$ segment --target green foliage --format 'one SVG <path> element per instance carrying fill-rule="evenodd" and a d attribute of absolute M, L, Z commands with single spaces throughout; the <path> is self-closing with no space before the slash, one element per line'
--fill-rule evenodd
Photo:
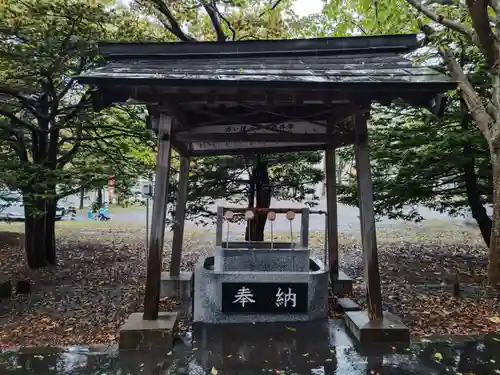
<path fill-rule="evenodd" d="M 292 11 L 293 0 L 283 0 L 274 8 L 272 2 L 260 0 L 217 0 L 209 2 L 202 2 L 198 0 L 170 1 L 158 0 L 136 0 L 134 7 L 145 14 L 154 15 L 159 24 L 165 27 L 166 31 L 165 35 L 172 40 L 178 39 L 183 40 L 198 40 L 202 41 L 217 40 L 217 30 L 209 12 L 219 19 L 215 23 L 220 26 L 220 30 L 225 34 L 227 40 L 264 39 L 277 39 L 289 35 L 300 19 Z"/>
<path fill-rule="evenodd" d="M 370 124 L 370 151 L 374 188 L 375 208 L 378 215 L 417 221 L 423 219 L 415 206 L 420 205 L 455 216 L 470 210 L 464 175 L 465 168 L 473 162 L 482 203 L 491 203 L 492 182 L 488 147 L 480 133 L 472 124 L 468 112 L 461 106 L 459 93 L 449 93 L 447 108 L 442 119 L 437 119 L 424 110 L 398 104 L 387 107 L 373 106 Z M 394 0 L 372 0 L 341 1 L 328 1 L 321 16 L 314 16 L 320 21 L 311 31 L 319 36 L 367 35 L 411 33 L 418 32 L 429 20 L 404 1 Z M 438 28 L 424 41 L 428 47 L 409 57 L 420 63 L 431 65 L 442 64 L 436 47 L 447 44 L 461 66 L 465 67 L 476 90 L 486 98 L 491 85 L 484 67 L 484 58 L 481 52 L 467 40 L 445 28 Z M 469 12 L 459 7 L 445 7 L 435 4 L 434 8 L 444 16 L 470 25 Z M 341 202 L 357 206 L 357 189 L 353 175 L 349 182 L 341 188 Z M 339 155 L 342 160 L 353 160 L 353 151 L 350 147 L 342 149 Z M 472 155 L 464 152 L 465 145 L 472 145 Z M 446 73 L 444 65 L 437 65 L 437 69 Z"/>
<path fill-rule="evenodd" d="M 11 157 L 1 159 L 1 167 L 7 177 L 3 182 L 12 188 L 24 191 L 25 200 L 52 198 L 56 200 L 61 197 L 73 193 L 82 186 L 86 188 L 102 185 L 110 174 L 120 173 L 131 178 L 141 174 L 147 168 L 151 169 L 151 138 L 145 128 L 144 121 L 137 119 L 138 114 L 114 108 L 95 114 L 91 105 L 91 90 L 78 85 L 73 77 L 99 63 L 97 55 L 97 41 L 102 40 L 115 40 L 161 38 L 158 34 L 159 29 L 130 10 L 114 6 L 112 1 L 71 0 L 41 1 L 28 0 L 18 1 L 7 0 L 0 3 L 1 44 L 2 54 L 0 58 L 0 92 L 5 96 L 0 108 L 0 145 Z"/>
<path fill-rule="evenodd" d="M 369 35 L 398 34 L 413 33 L 418 31 L 418 24 L 415 16 L 415 12 L 409 8 L 404 0 L 349 0 L 345 1 L 341 0 L 331 0 L 325 7 L 323 12 L 333 27 L 330 36 Z"/>
<path fill-rule="evenodd" d="M 465 114 L 458 97 L 454 96 L 448 106 L 442 119 L 435 118 L 426 111 L 399 105 L 388 107 L 375 106 L 370 123 L 370 155 L 372 162 L 372 175 L 374 187 L 375 208 L 377 215 L 386 215 L 392 218 L 399 218 L 418 221 L 423 219 L 415 206 L 420 205 L 454 216 L 462 213 L 469 208 L 464 175 L 464 170 L 472 161 L 475 165 L 475 170 L 483 202 L 491 202 L 492 182 L 488 148 L 484 138 Z M 346 204 L 357 205 L 357 188 L 354 179 L 340 188 L 340 200 Z M 352 158 L 352 148 L 344 148 L 342 152 L 342 158 Z M 473 145 L 471 154 L 465 153 L 463 148 L 467 145 Z"/>
<path fill-rule="evenodd" d="M 94 127 L 88 133 L 77 154 L 65 167 L 68 176 L 62 180 L 61 191 L 61 196 L 72 194 L 80 187 L 88 189 L 95 188 L 99 189 L 108 184 L 108 179 L 114 176 L 117 191 L 128 191 L 136 182 L 138 177 L 147 177 L 154 168 L 155 162 L 154 158 L 155 142 L 151 134 L 146 130 L 144 118 L 144 109 L 140 107 L 122 107 L 116 106 L 101 112 L 94 123 Z"/>
<path fill-rule="evenodd" d="M 251 171 L 255 164 L 254 158 L 239 156 L 229 156 L 225 157 L 208 157 L 193 159 L 190 174 L 190 185 L 187 209 L 187 217 L 197 220 L 201 223 L 206 223 L 214 218 L 208 208 L 220 199 L 236 204 L 246 204 L 250 186 L 250 177 Z M 276 200 L 290 200 L 300 202 L 304 202 L 310 206 L 315 206 L 318 198 L 315 194 L 315 188 L 310 186 L 321 182 L 324 178 L 322 168 L 316 166 L 322 161 L 322 152 L 297 152 L 293 153 L 273 154 L 262 155 L 262 160 L 268 163 L 272 194 Z M 173 203 L 176 194 L 171 194 L 169 201 Z M 176 187 L 173 182 L 171 188 Z"/>
<path fill-rule="evenodd" d="M 223 40 L 272 39 L 286 38 L 296 34 L 303 25 L 303 21 L 290 9 L 295 1 L 283 0 L 275 7 L 276 2 L 257 0 L 218 0 L 209 3 L 196 0 L 190 0 L 179 2 L 172 2 L 160 0 L 139 0 L 133 8 L 148 14 L 153 15 L 159 24 L 163 25 L 166 35 L 170 38 L 188 42 L 194 40 Z M 207 157 L 194 159 L 191 163 L 190 188 L 186 217 L 204 222 L 213 218 L 208 208 L 217 201 L 223 200 L 238 204 L 247 204 L 251 186 L 250 176 L 255 165 L 255 159 L 240 156 L 230 157 Z M 321 160 L 323 153 L 313 152 L 262 155 L 260 159 L 267 163 L 273 197 L 277 199 L 303 201 L 311 195 L 315 201 L 314 188 L 307 187 L 323 180 L 322 166 L 317 167 Z M 171 178 L 169 202 L 173 203 L 176 198 L 176 175 Z"/>
<path fill-rule="evenodd" d="M 118 193 L 126 195 L 137 178 L 151 174 L 155 164 L 154 155 L 155 143 L 145 128 L 143 107 L 112 107 L 95 114 L 92 108 L 92 88 L 79 86 L 73 77 L 101 63 L 97 51 L 97 42 L 101 40 L 136 41 L 154 40 L 169 41 L 180 39 L 173 29 L 177 22 L 191 39 L 216 40 L 218 30 L 208 12 L 198 1 L 166 2 L 170 8 L 167 13 L 159 1 L 143 1 L 128 7 L 120 6 L 111 0 L 0 0 L 1 48 L 5 53 L 0 56 L 0 91 L 5 97 L 0 108 L 0 146 L 3 151 L 0 165 L 4 176 L 0 182 L 22 191 L 27 202 L 33 201 L 32 214 L 40 208 L 35 207 L 39 200 L 49 199 L 53 201 L 82 189 L 102 188 L 113 175 Z M 302 20 L 291 11 L 292 0 L 283 0 L 274 10 L 271 2 L 259 0 L 214 1 L 220 22 L 220 30 L 230 39 L 271 39 L 287 37 L 300 27 Z M 253 161 L 240 157 L 228 158 L 205 158 L 195 161 L 192 173 L 192 201 L 187 212 L 192 216 L 205 215 L 207 203 L 222 199 L 245 200 Z M 322 179 L 321 169 L 313 166 L 321 160 L 321 153 L 296 153 L 287 155 L 270 155 L 262 157 L 271 162 L 269 170 L 274 196 L 279 199 L 303 200 L 313 191 L 304 184 L 314 184 Z M 175 200 L 176 173 L 172 173 L 170 202 Z M 146 14 L 155 15 L 154 20 Z"/>

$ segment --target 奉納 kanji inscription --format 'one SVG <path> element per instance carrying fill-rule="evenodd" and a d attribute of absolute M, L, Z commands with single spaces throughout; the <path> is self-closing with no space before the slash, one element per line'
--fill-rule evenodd
<path fill-rule="evenodd" d="M 229 313 L 307 313 L 308 309 L 308 283 L 222 283 L 222 312 Z"/>

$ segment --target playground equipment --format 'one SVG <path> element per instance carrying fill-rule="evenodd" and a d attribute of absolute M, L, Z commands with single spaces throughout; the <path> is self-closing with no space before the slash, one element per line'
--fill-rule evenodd
<path fill-rule="evenodd" d="M 107 221 L 111 219 L 110 215 L 109 214 L 109 208 L 107 204 L 103 204 L 97 211 L 98 212 L 94 212 L 93 207 L 89 207 L 87 213 L 87 218 L 102 221 Z"/>

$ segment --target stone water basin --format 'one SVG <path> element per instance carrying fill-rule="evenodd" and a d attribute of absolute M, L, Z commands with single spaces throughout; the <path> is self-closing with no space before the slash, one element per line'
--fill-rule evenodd
<path fill-rule="evenodd" d="M 193 322 L 222 324 L 227 323 L 288 322 L 305 322 L 326 318 L 328 314 L 328 271 L 321 260 L 309 257 L 309 249 L 291 248 L 288 242 L 288 247 L 251 249 L 247 248 L 216 247 L 215 257 L 201 258 L 194 270 Z M 249 298 L 244 306 L 238 305 L 242 297 Z"/>

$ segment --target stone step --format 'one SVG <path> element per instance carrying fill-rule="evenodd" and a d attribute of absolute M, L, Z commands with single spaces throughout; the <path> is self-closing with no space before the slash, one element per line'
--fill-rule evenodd
<path fill-rule="evenodd" d="M 354 280 L 348 276 L 342 271 L 339 270 L 338 278 L 333 280 L 332 279 L 333 288 L 333 294 L 339 297 L 342 297 L 348 294 L 351 294 Z"/>
<path fill-rule="evenodd" d="M 361 307 L 355 302 L 351 299 L 347 298 L 339 298 L 337 302 L 340 310 L 345 312 L 346 311 L 361 311 Z"/>

